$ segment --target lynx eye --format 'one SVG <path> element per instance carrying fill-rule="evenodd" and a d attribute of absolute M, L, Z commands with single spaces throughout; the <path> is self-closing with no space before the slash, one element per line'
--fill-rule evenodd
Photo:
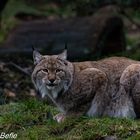
<path fill-rule="evenodd" d="M 58 73 L 62 71 L 61 69 L 56 69 L 56 73 Z"/>
<path fill-rule="evenodd" d="M 47 70 L 49 69 L 43 69 L 42 71 L 46 73 L 50 72 Z"/>

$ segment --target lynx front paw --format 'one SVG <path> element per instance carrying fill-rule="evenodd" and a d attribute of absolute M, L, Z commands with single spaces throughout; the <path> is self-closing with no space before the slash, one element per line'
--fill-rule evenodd
<path fill-rule="evenodd" d="M 64 121 L 66 117 L 65 114 L 61 113 L 58 114 L 53 117 L 54 121 L 55 120 L 59 123 L 63 122 Z"/>

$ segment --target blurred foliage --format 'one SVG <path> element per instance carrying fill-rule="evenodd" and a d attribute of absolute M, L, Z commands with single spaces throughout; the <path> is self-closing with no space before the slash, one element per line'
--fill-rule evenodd
<path fill-rule="evenodd" d="M 114 4 L 119 6 L 124 7 L 139 8 L 140 1 L 138 0 L 124 0 L 126 1 L 122 0 L 93 0 L 95 1 L 91 0 L 70 0 L 72 1 L 66 0 L 41 0 L 40 4 L 41 3 L 45 4 L 47 3 L 51 3 L 49 2 L 53 3 L 53 2 L 58 4 L 62 6 L 71 5 L 71 7 L 75 12 L 77 15 L 81 15 L 81 16 L 85 15 L 89 15 L 94 13 L 97 9 L 103 6 L 108 5 Z M 34 3 L 32 2 L 34 1 L 30 0 L 30 4 Z M 38 0 L 36 0 L 37 2 L 38 4 Z"/>
<path fill-rule="evenodd" d="M 67 5 L 67 6 L 58 7 L 60 6 L 53 4 L 49 4 L 47 1 L 45 4 L 37 5 L 33 2 L 32 4 L 29 4 L 29 0 L 28 2 L 24 0 L 9 0 L 5 8 L 2 13 L 1 20 L 0 40 L 0 42 L 3 42 L 5 39 L 10 30 L 14 28 L 19 22 L 22 22 L 19 19 L 15 18 L 18 14 L 22 13 L 25 14 L 30 17 L 31 16 L 45 17 L 52 16 L 66 17 L 73 16 L 75 15 L 73 11 L 72 10 L 71 6 Z"/>

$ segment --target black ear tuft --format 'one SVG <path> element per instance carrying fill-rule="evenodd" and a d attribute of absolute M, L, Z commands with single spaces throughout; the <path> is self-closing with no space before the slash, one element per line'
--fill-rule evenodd
<path fill-rule="evenodd" d="M 36 50 L 35 49 L 33 45 L 32 46 L 32 51 Z"/>
<path fill-rule="evenodd" d="M 65 50 L 67 50 L 67 43 L 65 43 Z"/>

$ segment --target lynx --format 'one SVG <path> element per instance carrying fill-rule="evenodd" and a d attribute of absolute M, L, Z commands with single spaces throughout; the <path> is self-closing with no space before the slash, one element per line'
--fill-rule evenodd
<path fill-rule="evenodd" d="M 60 110 L 60 113 L 53 117 L 59 122 L 64 120 L 66 116 L 73 115 L 79 116 L 80 115 L 85 115 L 93 117 L 109 116 L 110 117 L 118 117 L 135 118 L 140 116 L 140 110 L 139 106 L 140 102 L 140 63 L 137 61 L 122 57 L 113 57 L 104 59 L 97 61 L 75 62 L 72 63 L 67 60 L 67 50 L 64 50 L 61 54 L 55 55 L 41 55 L 38 51 L 34 50 L 33 52 L 33 56 L 35 67 L 32 74 L 32 81 L 34 84 L 35 88 L 39 91 L 42 98 L 47 98 L 52 101 L 55 106 Z"/>

